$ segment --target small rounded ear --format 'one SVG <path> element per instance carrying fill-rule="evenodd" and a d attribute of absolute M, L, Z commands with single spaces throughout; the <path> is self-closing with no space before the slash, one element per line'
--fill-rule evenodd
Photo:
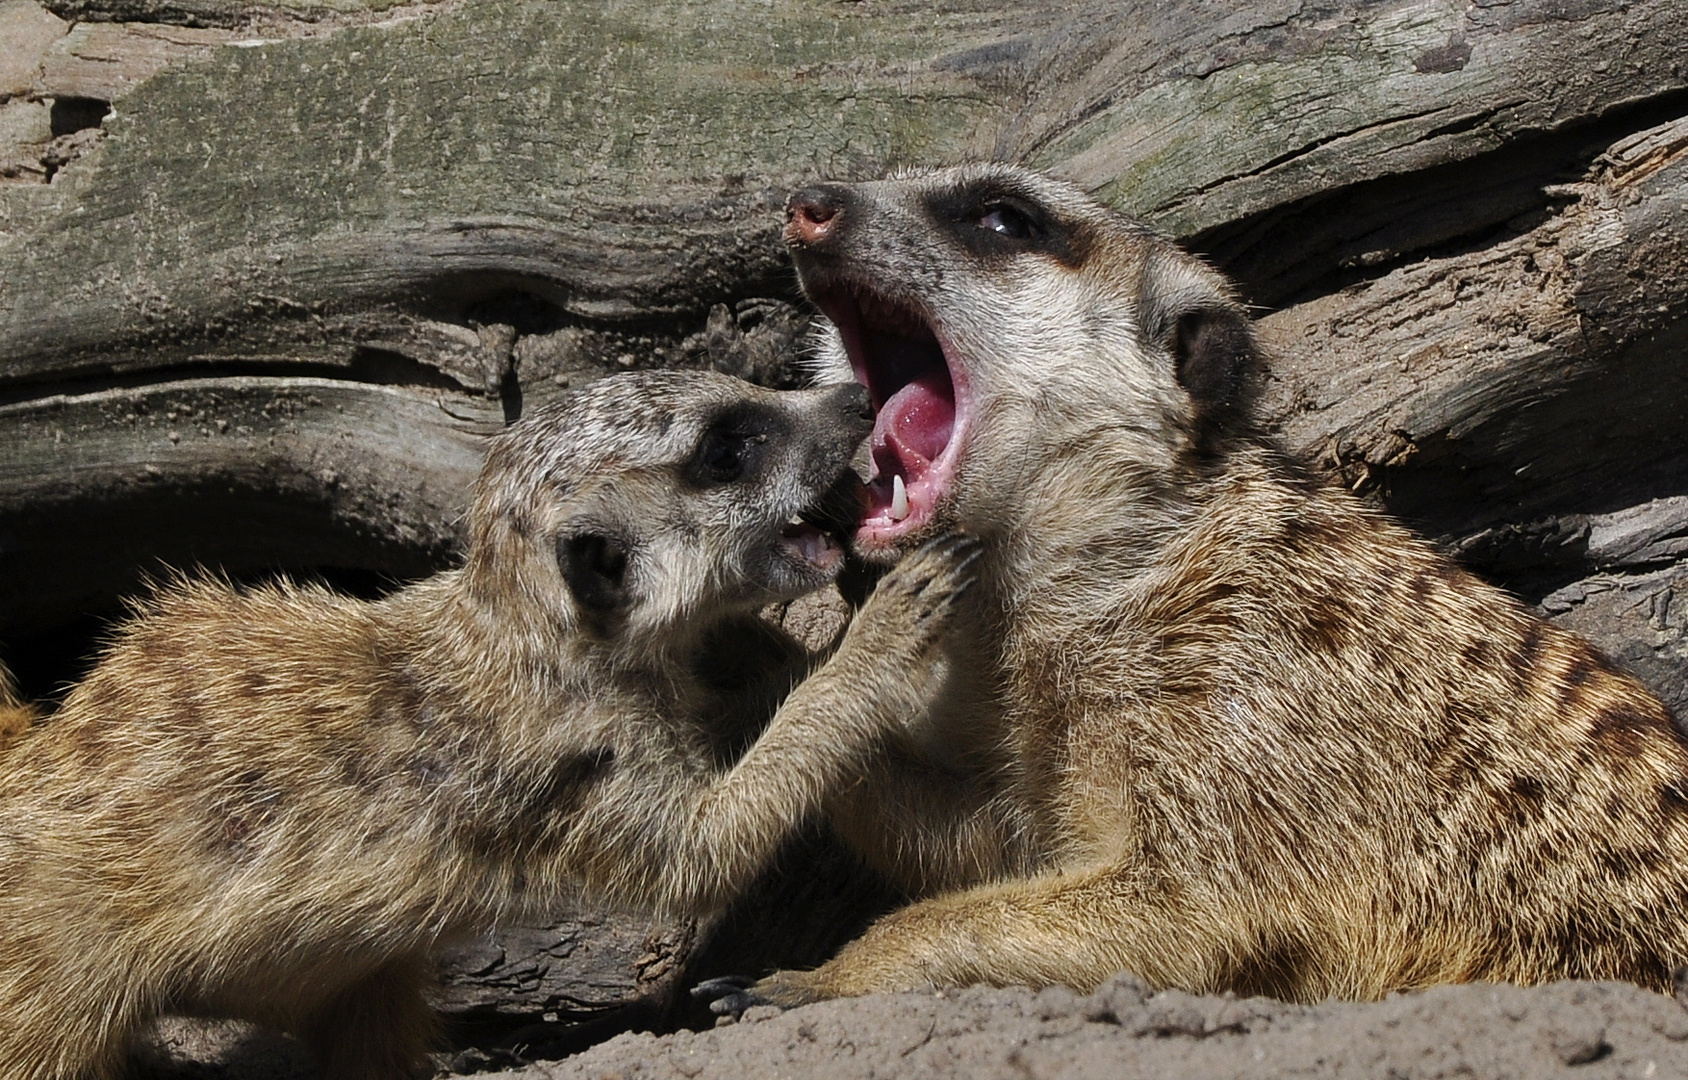
<path fill-rule="evenodd" d="M 1176 378 L 1194 402 L 1199 443 L 1209 444 L 1217 434 L 1247 425 L 1258 375 L 1259 355 L 1248 318 L 1230 306 L 1200 307 L 1179 315 L 1168 333 L 1168 345 L 1174 360 Z"/>
<path fill-rule="evenodd" d="M 625 609 L 631 602 L 626 580 L 629 547 L 622 538 L 602 533 L 588 532 L 562 536 L 557 540 L 557 555 L 563 578 L 582 609 L 593 616 L 605 616 Z"/>

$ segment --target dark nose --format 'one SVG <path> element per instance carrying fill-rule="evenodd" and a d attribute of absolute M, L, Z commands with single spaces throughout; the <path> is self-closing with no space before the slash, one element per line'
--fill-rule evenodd
<path fill-rule="evenodd" d="M 868 390 L 859 383 L 851 382 L 839 385 L 833 390 L 834 396 L 833 401 L 838 414 L 847 424 L 864 424 L 871 428 L 875 415 Z"/>
<path fill-rule="evenodd" d="M 837 234 L 846 215 L 849 200 L 847 190 L 835 185 L 822 185 L 799 190 L 789 198 L 786 209 L 787 221 L 784 231 L 784 238 L 787 244 L 794 247 L 813 248 L 825 244 Z"/>
<path fill-rule="evenodd" d="M 855 382 L 838 385 L 836 392 L 840 410 L 844 415 L 871 420 L 875 414 L 867 387 Z"/>

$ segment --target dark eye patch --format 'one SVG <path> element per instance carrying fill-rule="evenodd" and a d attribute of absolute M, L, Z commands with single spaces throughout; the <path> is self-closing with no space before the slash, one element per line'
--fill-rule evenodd
<path fill-rule="evenodd" d="M 1035 246 L 1047 233 L 1045 215 L 1030 201 L 993 186 L 975 186 L 935 192 L 928 196 L 928 208 L 934 219 L 949 230 L 968 246 L 990 251 L 1021 251 Z"/>
<path fill-rule="evenodd" d="M 696 486 L 703 487 L 724 485 L 758 478 L 766 462 L 771 441 L 782 431 L 777 416 L 764 410 L 741 407 L 723 412 L 706 427 L 685 470 L 688 480 Z"/>
<path fill-rule="evenodd" d="M 1082 263 L 1085 245 L 1080 229 L 1064 221 L 1027 194 L 992 182 L 933 192 L 927 198 L 927 209 L 936 223 L 978 258 L 999 259 L 1030 253 L 1046 254 L 1073 268 Z"/>

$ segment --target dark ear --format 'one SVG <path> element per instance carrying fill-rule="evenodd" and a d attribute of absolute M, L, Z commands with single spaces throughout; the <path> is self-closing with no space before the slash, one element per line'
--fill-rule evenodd
<path fill-rule="evenodd" d="M 581 608 L 590 615 L 603 616 L 617 612 L 628 606 L 630 598 L 626 582 L 628 547 L 621 538 L 608 534 L 588 532 L 562 536 L 557 540 L 557 553 L 562 575 Z"/>
<path fill-rule="evenodd" d="M 1247 425 L 1258 375 L 1259 357 L 1250 324 L 1242 313 L 1229 307 L 1204 307 L 1181 314 L 1170 331 L 1168 344 L 1174 360 L 1176 378 L 1192 398 L 1195 408 L 1199 442 L 1206 445 L 1221 433 Z"/>

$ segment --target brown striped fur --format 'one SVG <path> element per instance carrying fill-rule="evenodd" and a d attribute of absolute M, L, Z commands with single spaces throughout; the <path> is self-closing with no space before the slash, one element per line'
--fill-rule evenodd
<path fill-rule="evenodd" d="M 16 685 L 9 670 L 0 664 L 0 752 L 28 730 L 39 717 L 39 711 L 18 696 Z"/>
<path fill-rule="evenodd" d="M 1245 395 L 1254 354 L 1246 319 L 1219 275 L 1067 186 L 1018 169 L 977 165 L 795 196 L 819 241 L 793 240 L 806 291 L 836 320 L 866 295 L 915 313 L 947 342 L 947 361 L 973 395 L 955 480 L 928 527 L 866 553 L 892 557 L 932 531 L 961 526 L 985 539 L 980 586 L 946 649 L 949 690 L 912 724 L 883 769 L 833 802 L 833 818 L 871 860 L 930 898 L 885 918 L 816 972 L 776 972 L 750 996 L 779 1003 L 932 984 L 1096 985 L 1121 968 L 1186 991 L 1371 999 L 1401 989 L 1468 980 L 1624 979 L 1663 991 L 1688 957 L 1688 747 L 1666 708 L 1629 675 L 1343 491 L 1314 481 L 1248 426 Z M 999 226 L 1004 204 L 1033 218 L 1029 241 L 970 232 Z M 838 376 L 863 363 L 830 335 L 822 364 Z"/>
<path fill-rule="evenodd" d="M 751 748 L 723 747 L 723 718 L 748 707 L 749 688 L 724 701 L 710 691 L 711 649 L 730 660 L 751 648 L 799 659 L 749 616 L 759 605 L 820 586 L 836 571 L 781 549 L 782 527 L 840 477 L 865 426 L 859 391 L 772 393 L 718 376 L 652 372 L 603 380 L 501 434 L 477 485 L 466 564 L 371 603 L 288 582 L 241 590 L 208 578 L 177 580 L 140 605 L 87 679 L 0 757 L 0 1075 L 10 1080 L 105 1080 L 119 1073 L 131 1034 L 160 1012 L 237 1016 L 296 1032 L 314 1050 L 326 1080 L 391 1080 L 423 1069 L 434 1022 L 423 998 L 433 945 L 584 889 L 600 899 L 682 912 L 718 908 L 752 877 L 782 839 L 921 699 L 925 653 L 961 587 L 964 546 L 934 548 L 873 596 L 833 657 L 786 700 Z M 732 479 L 698 480 L 699 455 L 723 422 L 748 407 L 765 423 L 743 451 L 760 462 Z M 577 536 L 618 536 L 622 558 L 570 571 L 562 554 Z M 864 681 L 888 670 L 899 676 L 878 697 L 859 693 Z M 772 700 L 789 690 L 791 672 L 777 671 Z"/>

